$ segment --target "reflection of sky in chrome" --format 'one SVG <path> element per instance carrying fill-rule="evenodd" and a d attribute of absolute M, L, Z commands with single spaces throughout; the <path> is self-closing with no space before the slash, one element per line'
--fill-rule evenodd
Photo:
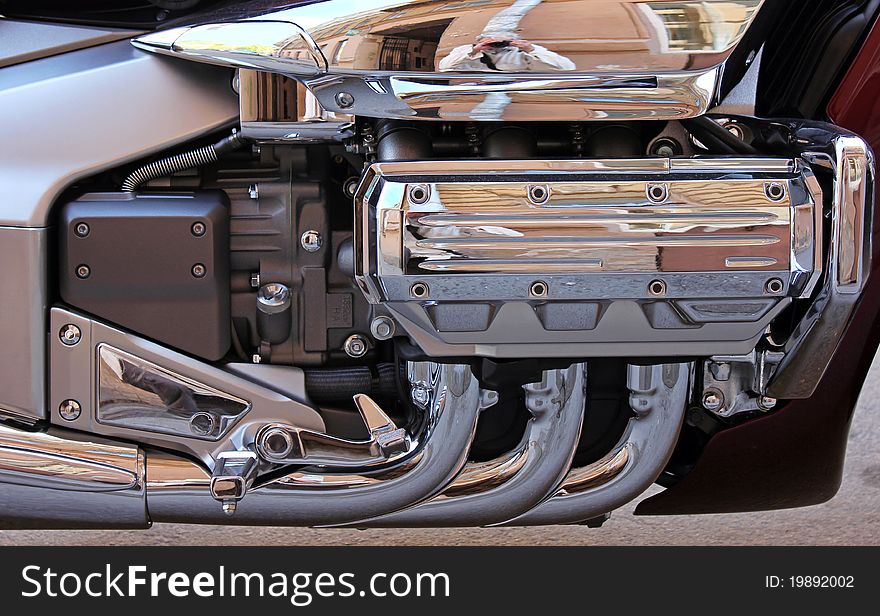
<path fill-rule="evenodd" d="M 351 9 L 354 4 L 355 9 L 354 14 L 385 8 L 410 4 L 404 0 L 358 0 L 353 4 L 351 0 L 330 0 L 323 2 L 318 2 L 312 5 L 301 6 L 280 11 L 273 13 L 273 19 L 295 19 L 296 23 L 301 27 L 307 30 L 337 18 L 348 13 L 352 13 Z"/>

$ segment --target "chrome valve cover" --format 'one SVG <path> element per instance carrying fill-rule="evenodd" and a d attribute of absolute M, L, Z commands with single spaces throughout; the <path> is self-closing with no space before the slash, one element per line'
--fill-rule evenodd
<path fill-rule="evenodd" d="M 794 298 L 809 296 L 821 273 L 821 190 L 807 165 L 800 160 L 777 158 L 652 159 L 430 162 L 376 163 L 369 168 L 356 197 L 357 277 L 370 302 L 383 305 L 425 352 L 435 355 L 475 354 L 502 357 L 527 356 L 668 355 L 672 341 L 677 354 L 748 352 L 774 316 Z"/>

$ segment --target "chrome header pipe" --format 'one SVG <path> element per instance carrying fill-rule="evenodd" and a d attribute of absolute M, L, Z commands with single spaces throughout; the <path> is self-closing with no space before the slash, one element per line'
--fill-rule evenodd
<path fill-rule="evenodd" d="M 412 401 L 425 411 L 425 425 L 413 454 L 395 466 L 362 474 L 329 472 L 315 466 L 261 484 L 257 482 L 237 505 L 235 516 L 227 517 L 211 495 L 209 474 L 199 466 L 183 459 L 150 453 L 147 464 L 147 488 L 149 515 L 153 522 L 169 522 L 280 525 L 298 526 L 351 524 L 391 513 L 422 502 L 443 490 L 462 470 L 475 432 L 481 397 L 480 387 L 467 365 L 411 362 L 408 369 Z"/>
<path fill-rule="evenodd" d="M 688 363 L 647 366 L 628 366 L 628 387 L 630 391 L 630 404 L 636 416 L 630 420 L 627 430 L 618 447 L 604 458 L 592 464 L 571 470 L 557 493 L 551 498 L 527 513 L 504 524 L 506 526 L 527 526 L 557 524 L 576 524 L 605 514 L 627 503 L 649 488 L 661 473 L 671 456 L 678 439 L 688 402 L 693 365 Z"/>
<path fill-rule="evenodd" d="M 434 527 L 483 526 L 501 523 L 514 518 L 538 505 L 557 490 L 567 473 L 580 437 L 586 398 L 586 364 L 575 364 L 565 369 L 545 371 L 541 382 L 524 385 L 526 406 L 532 415 L 520 444 L 511 452 L 488 462 L 469 463 L 452 484 L 439 496 L 417 507 L 358 524 L 367 527 Z"/>

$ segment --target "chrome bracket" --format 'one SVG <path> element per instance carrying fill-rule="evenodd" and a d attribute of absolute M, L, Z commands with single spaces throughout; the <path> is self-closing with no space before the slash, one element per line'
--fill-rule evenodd
<path fill-rule="evenodd" d="M 212 497 L 221 503 L 224 512 L 228 515 L 233 515 L 237 508 L 237 503 L 244 497 L 256 478 L 258 465 L 256 453 L 249 451 L 231 451 L 219 453 L 211 479 L 210 488 Z"/>
<path fill-rule="evenodd" d="M 354 401 L 369 433 L 369 438 L 360 440 L 339 438 L 328 434 L 279 423 L 266 424 L 256 435 L 256 449 L 261 459 L 273 464 L 294 464 L 327 465 L 342 467 L 362 467 L 386 463 L 402 454 L 408 453 L 411 447 L 411 441 L 405 429 L 398 428 L 377 403 L 365 394 L 354 395 Z"/>

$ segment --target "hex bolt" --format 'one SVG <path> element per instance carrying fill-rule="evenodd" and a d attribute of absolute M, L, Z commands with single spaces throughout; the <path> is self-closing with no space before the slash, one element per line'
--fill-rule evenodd
<path fill-rule="evenodd" d="M 300 241 L 302 248 L 308 252 L 317 252 L 323 246 L 323 239 L 320 233 L 315 230 L 306 230 L 301 236 Z"/>
<path fill-rule="evenodd" d="M 208 436 L 213 432 L 216 426 L 216 421 L 213 415 L 207 412 L 197 412 L 190 418 L 190 429 L 192 433 L 201 436 Z"/>
<path fill-rule="evenodd" d="M 528 188 L 528 197 L 530 202 L 535 205 L 541 205 L 548 202 L 551 192 L 549 186 L 545 185 L 530 185 Z"/>
<path fill-rule="evenodd" d="M 75 273 L 77 277 L 81 279 L 87 279 L 90 275 L 91 271 L 89 266 L 85 264 L 81 264 L 76 267 Z"/>
<path fill-rule="evenodd" d="M 784 282 L 779 278 L 771 278 L 766 282 L 765 287 L 765 292 L 772 294 L 776 294 L 782 292 L 784 288 Z"/>
<path fill-rule="evenodd" d="M 335 97 L 335 101 L 338 106 L 343 109 L 347 109 L 354 105 L 355 99 L 351 93 L 342 91 L 336 94 Z"/>
<path fill-rule="evenodd" d="M 723 126 L 726 130 L 739 139 L 742 140 L 746 137 L 743 129 L 737 122 L 733 121 L 727 121 Z"/>
<path fill-rule="evenodd" d="M 543 281 L 535 281 L 530 285 L 529 290 L 529 296 L 536 298 L 543 298 L 547 296 L 548 292 L 548 285 Z"/>
<path fill-rule="evenodd" d="M 782 200 L 785 196 L 785 188 L 783 184 L 779 182 L 769 182 L 765 184 L 764 189 L 766 197 L 771 201 L 777 202 Z"/>
<path fill-rule="evenodd" d="M 361 334 L 352 334 L 344 341 L 343 349 L 346 353 L 348 355 L 353 358 L 359 358 L 364 356 L 368 350 L 367 340 Z"/>
<path fill-rule="evenodd" d="M 395 332 L 395 325 L 393 320 L 385 315 L 374 318 L 371 324 L 371 332 L 374 338 L 378 340 L 386 340 L 392 337 Z"/>
<path fill-rule="evenodd" d="M 59 414 L 65 421 L 73 421 L 80 417 L 82 410 L 81 405 L 76 401 L 71 399 L 66 399 L 59 406 Z"/>
<path fill-rule="evenodd" d="M 769 396 L 760 396 L 758 402 L 758 406 L 763 410 L 770 410 L 774 408 L 777 403 L 777 399 Z"/>
<path fill-rule="evenodd" d="M 359 177 L 349 177 L 345 182 L 343 186 L 343 190 L 345 194 L 349 197 L 354 197 L 359 183 Z"/>
<path fill-rule="evenodd" d="M 82 333 L 80 328 L 73 324 L 67 324 L 62 327 L 59 333 L 60 342 L 67 346 L 74 346 L 82 339 Z"/>
<path fill-rule="evenodd" d="M 430 190 L 429 186 L 422 184 L 418 184 L 409 187 L 408 193 L 410 202 L 414 204 L 419 205 L 426 203 L 429 199 L 430 195 Z"/>
<path fill-rule="evenodd" d="M 90 228 L 88 224 L 84 222 L 80 222 L 75 225 L 74 232 L 77 237 L 83 238 L 89 235 L 90 231 Z"/>
<path fill-rule="evenodd" d="M 207 229 L 205 224 L 199 221 L 193 223 L 191 227 L 191 234 L 197 237 L 201 237 L 205 235 Z"/>
<path fill-rule="evenodd" d="M 264 433 L 259 439 L 260 447 L 265 454 L 272 459 L 281 460 L 289 456 L 294 449 L 294 443 L 290 435 L 284 430 L 280 428 L 271 428 Z"/>
<path fill-rule="evenodd" d="M 683 151 L 681 145 L 674 139 L 667 137 L 661 137 L 652 143 L 650 154 L 664 158 L 670 158 L 680 154 Z"/>
<path fill-rule="evenodd" d="M 428 285 L 423 282 L 417 282 L 412 285 L 410 289 L 410 293 L 413 298 L 419 299 L 427 297 L 429 293 L 429 289 Z"/>
<path fill-rule="evenodd" d="M 414 385 L 411 391 L 411 399 L 417 406 L 423 409 L 427 407 L 430 400 L 430 393 L 427 387 L 420 383 L 415 385 Z"/>
<path fill-rule="evenodd" d="M 666 295 L 667 291 L 667 287 L 666 282 L 660 279 L 655 279 L 650 282 L 648 286 L 648 293 L 653 296 L 657 297 L 661 297 Z"/>
<path fill-rule="evenodd" d="M 198 263 L 194 265 L 193 264 L 191 272 L 194 277 L 199 278 L 203 278 L 206 274 L 207 270 L 204 264 Z"/>
<path fill-rule="evenodd" d="M 336 102 L 340 109 L 347 109 L 353 105 L 354 105 L 354 96 L 352 96 L 351 92 L 340 92 L 333 98 Z"/>
<path fill-rule="evenodd" d="M 705 409 L 712 412 L 720 411 L 724 405 L 724 396 L 719 390 L 713 389 L 707 389 L 704 393 L 702 399 L 702 404 Z"/>
<path fill-rule="evenodd" d="M 648 184 L 646 188 L 646 193 L 648 200 L 654 203 L 661 203 L 667 200 L 669 193 L 669 189 L 667 184 L 660 183 L 658 184 Z"/>

